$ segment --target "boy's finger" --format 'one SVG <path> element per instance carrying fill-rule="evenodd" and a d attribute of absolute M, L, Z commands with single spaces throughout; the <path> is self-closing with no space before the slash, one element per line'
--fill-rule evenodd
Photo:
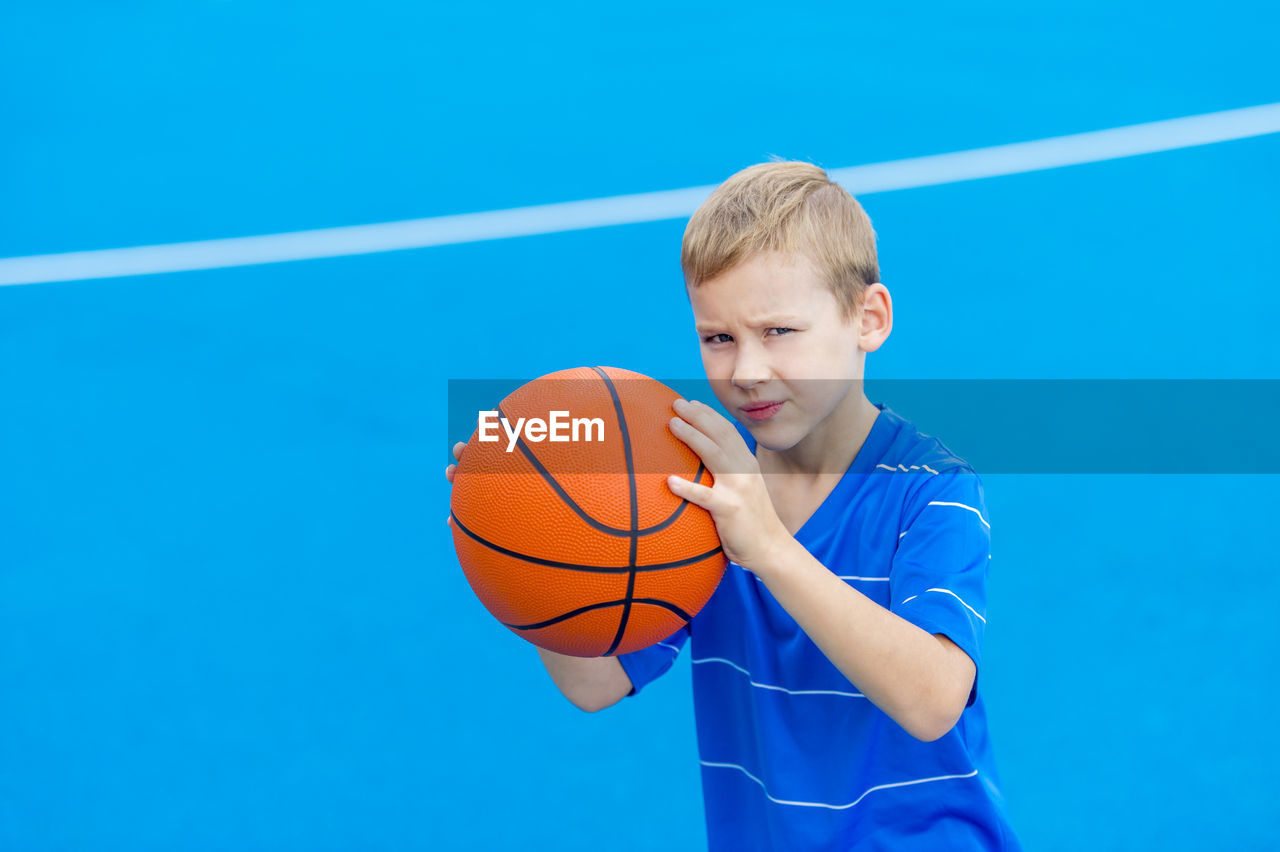
<path fill-rule="evenodd" d="M 466 445 L 466 442 L 456 442 L 452 448 L 452 454 L 456 460 L 460 460 L 462 452 Z"/>
<path fill-rule="evenodd" d="M 705 434 L 688 421 L 678 417 L 673 417 L 669 422 L 669 428 L 673 434 L 691 448 L 702 460 L 713 475 L 719 475 L 727 470 L 724 460 L 724 455 L 721 449 L 712 438 Z"/>
<path fill-rule="evenodd" d="M 451 464 L 445 467 L 445 475 L 447 480 L 452 483 L 454 478 L 454 474 L 456 470 L 456 465 Z"/>
<path fill-rule="evenodd" d="M 683 418 L 694 424 L 698 429 L 718 443 L 737 437 L 737 431 L 720 413 L 710 406 L 697 401 L 688 401 L 679 398 L 672 408 Z"/>

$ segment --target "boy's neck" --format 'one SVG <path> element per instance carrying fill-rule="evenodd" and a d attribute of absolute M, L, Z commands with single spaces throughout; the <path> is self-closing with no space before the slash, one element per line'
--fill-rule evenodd
<path fill-rule="evenodd" d="M 850 467 L 870 432 L 880 412 L 866 397 L 859 384 L 850 392 L 836 409 L 795 445 L 787 450 L 773 451 L 757 444 L 756 451 L 757 460 L 763 473 L 780 473 L 816 476 L 826 474 L 842 475 Z"/>

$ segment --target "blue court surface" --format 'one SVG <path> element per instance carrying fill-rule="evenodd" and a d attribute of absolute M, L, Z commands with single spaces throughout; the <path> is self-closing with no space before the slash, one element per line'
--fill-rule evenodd
<path fill-rule="evenodd" d="M 0 259 L 0 276 L 0 431 L 0 848 L 8 850 L 698 850 L 705 842 L 687 656 L 639 696 L 592 715 L 562 699 L 532 649 L 486 613 L 461 574 L 447 526 L 450 431 L 445 418 L 449 380 L 524 377 L 595 363 L 671 378 L 703 376 L 677 258 L 687 210 L 590 222 L 476 236 L 497 219 L 463 219 L 470 235 L 422 247 L 267 263 L 231 263 L 243 244 L 216 244 L 198 269 L 94 277 L 120 256 L 65 253 L 301 232 L 706 187 L 773 155 L 842 169 L 1266 106 L 1280 101 L 1274 5 L 1120 3 L 843 5 L 296 3 L 8 3 L 0 13 Z M 1275 717 L 1280 569 L 1274 533 L 1280 475 L 1177 472 L 985 472 L 994 548 L 982 682 L 1003 792 L 1023 843 L 1034 850 L 1267 849 L 1280 845 Z M 1063 143 L 1071 164 L 865 190 L 850 182 L 878 230 L 882 279 L 895 298 L 894 334 L 868 361 L 868 376 L 889 379 L 1278 379 L 1280 135 L 1257 129 L 1125 156 L 1094 135 Z M 1240 435 L 1275 434 L 1277 424 L 1222 409 Z M 182 266 L 193 255 L 155 249 L 143 261 Z M 321 255 L 336 233 L 293 246 Z"/>

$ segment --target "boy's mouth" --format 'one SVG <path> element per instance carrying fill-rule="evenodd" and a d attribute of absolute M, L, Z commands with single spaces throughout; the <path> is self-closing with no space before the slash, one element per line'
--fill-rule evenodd
<path fill-rule="evenodd" d="M 741 407 L 741 410 L 749 417 L 754 420 L 761 421 L 766 420 L 772 417 L 778 412 L 785 401 L 770 401 L 754 403 Z"/>

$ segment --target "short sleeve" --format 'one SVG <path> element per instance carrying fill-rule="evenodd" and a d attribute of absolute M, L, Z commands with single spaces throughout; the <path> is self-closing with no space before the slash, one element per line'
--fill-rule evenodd
<path fill-rule="evenodd" d="M 626 654 L 618 655 L 618 660 L 632 683 L 632 689 L 627 693 L 627 697 L 635 695 L 646 685 L 665 673 L 673 664 L 681 649 L 690 636 L 687 624 L 671 636 L 647 648 Z"/>
<path fill-rule="evenodd" d="M 968 469 L 940 473 L 925 480 L 905 507 L 900 535 L 890 572 L 890 611 L 929 632 L 945 634 L 972 659 L 978 671 L 986 619 L 987 580 L 990 555 L 990 527 L 979 478 Z M 977 694 L 977 673 L 965 707 L 972 706 Z"/>

